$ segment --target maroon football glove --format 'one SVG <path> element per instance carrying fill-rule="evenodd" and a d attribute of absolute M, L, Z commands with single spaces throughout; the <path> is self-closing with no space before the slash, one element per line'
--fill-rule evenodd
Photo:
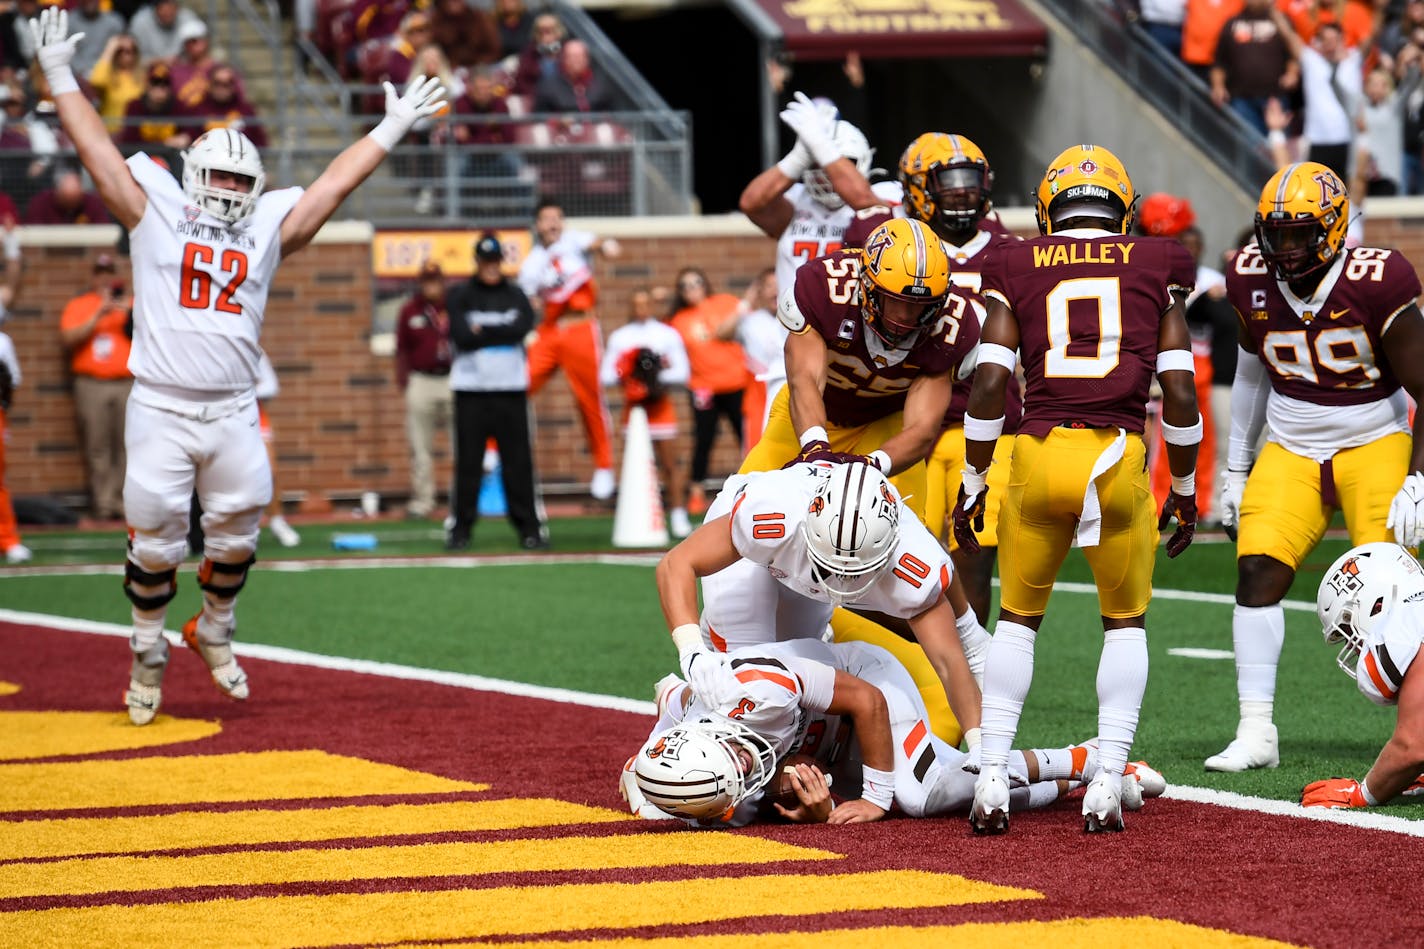
<path fill-rule="evenodd" d="M 1197 518 L 1196 500 L 1195 495 L 1182 496 L 1172 492 L 1164 503 L 1159 519 L 1158 528 L 1159 532 L 1165 530 L 1174 518 L 1178 521 L 1176 530 L 1167 542 L 1166 548 L 1169 558 L 1174 558 L 1190 546 L 1194 537 Z"/>
<path fill-rule="evenodd" d="M 962 485 L 952 516 L 954 537 L 959 547 L 969 553 L 976 553 L 981 549 L 975 531 L 983 531 L 988 487 L 977 493 L 971 504 Z"/>
<path fill-rule="evenodd" d="M 835 462 L 840 460 L 841 453 L 833 452 L 828 442 L 821 440 L 814 440 L 801 447 L 800 452 L 782 467 L 786 468 L 801 463 L 823 461 Z"/>

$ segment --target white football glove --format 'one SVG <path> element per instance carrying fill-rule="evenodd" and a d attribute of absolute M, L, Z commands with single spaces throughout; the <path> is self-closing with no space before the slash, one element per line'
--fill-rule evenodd
<path fill-rule="evenodd" d="M 982 766 L 981 759 L 982 746 L 976 746 L 970 750 L 960 767 L 964 772 L 979 775 Z M 1006 766 L 1006 775 L 1011 787 L 1026 787 L 1029 783 L 1026 775 L 1010 766 Z"/>
<path fill-rule="evenodd" d="M 815 163 L 804 142 L 799 137 L 792 149 L 777 164 L 777 168 L 788 178 L 795 182 L 800 181 L 803 176 Z"/>
<path fill-rule="evenodd" d="M 841 153 L 834 140 L 836 118 L 832 113 L 816 104 L 802 92 L 796 92 L 794 99 L 780 114 L 781 119 L 798 137 L 805 146 L 817 165 L 823 167 L 842 157 Z"/>
<path fill-rule="evenodd" d="M 1393 530 L 1396 542 L 1403 546 L 1412 548 L 1417 547 L 1424 538 L 1424 474 L 1415 471 L 1407 476 L 1401 488 L 1392 501 L 1386 527 Z"/>
<path fill-rule="evenodd" d="M 398 94 L 390 81 L 384 82 L 386 115 L 378 126 L 368 134 L 388 152 L 404 138 L 418 121 L 435 114 L 445 107 L 447 92 L 439 77 L 427 77 L 418 74 L 411 78 L 402 94 Z"/>
<path fill-rule="evenodd" d="M 728 668 L 724 654 L 703 649 L 688 651 L 680 655 L 679 661 L 685 678 L 696 698 L 709 708 L 716 709 L 734 699 L 738 690 L 738 684 Z"/>
<path fill-rule="evenodd" d="M 40 12 L 39 17 L 30 19 L 28 23 L 36 51 L 36 58 L 54 95 L 79 90 L 70 65 L 78 44 L 86 36 L 83 32 L 68 36 L 68 13 L 61 7 L 47 7 Z"/>
<path fill-rule="evenodd" d="M 1220 523 L 1230 539 L 1236 541 L 1240 507 L 1249 472 L 1228 469 L 1222 473 L 1222 481 Z"/>

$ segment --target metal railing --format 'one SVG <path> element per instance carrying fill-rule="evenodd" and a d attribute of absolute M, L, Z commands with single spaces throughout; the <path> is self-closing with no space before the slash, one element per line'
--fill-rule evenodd
<path fill-rule="evenodd" d="M 1261 136 L 1234 112 L 1218 108 L 1208 97 L 1206 87 L 1186 66 L 1153 41 L 1137 24 L 1126 22 L 1119 12 L 1095 0 L 1036 0 L 1048 9 L 1108 66 L 1157 109 L 1249 194 L 1256 195 L 1260 184 L 1275 171 Z"/>

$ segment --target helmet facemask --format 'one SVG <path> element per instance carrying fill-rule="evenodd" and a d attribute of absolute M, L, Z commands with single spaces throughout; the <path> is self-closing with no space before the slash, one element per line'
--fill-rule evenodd
<path fill-rule="evenodd" d="M 257 149 L 244 134 L 228 129 L 215 129 L 199 137 L 183 155 L 183 188 L 189 200 L 215 217 L 230 225 L 241 221 L 252 213 L 265 186 L 265 172 Z M 217 186 L 213 182 L 214 173 L 226 173 L 248 186 L 248 190 Z"/>
<path fill-rule="evenodd" d="M 931 172 L 931 216 L 927 221 L 938 236 L 960 245 L 977 230 L 979 222 L 987 211 L 989 200 L 989 183 L 984 169 L 977 165 L 962 164 L 936 169 Z"/>
<path fill-rule="evenodd" d="M 1340 668 L 1354 680 L 1357 666 L 1376 622 L 1403 600 L 1414 601 L 1424 596 L 1424 570 L 1406 549 L 1390 542 L 1372 542 L 1350 549 L 1327 570 L 1318 590 L 1316 605 L 1324 639 L 1328 644 L 1344 643 L 1336 659 Z"/>
<path fill-rule="evenodd" d="M 775 753 L 768 741 L 743 724 L 721 716 L 709 716 L 696 721 L 683 723 L 654 736 L 639 753 L 634 764 L 635 780 L 647 800 L 663 812 L 685 819 L 705 822 L 728 821 L 738 805 L 760 792 L 774 777 Z"/>
<path fill-rule="evenodd" d="M 1319 219 L 1313 216 L 1288 217 L 1272 214 L 1264 217 L 1257 213 L 1254 230 L 1261 255 L 1278 279 L 1288 282 L 1297 282 L 1308 278 L 1331 264 L 1337 254 L 1327 239 L 1327 230 L 1335 221 L 1335 213 L 1332 209 Z"/>
<path fill-rule="evenodd" d="M 945 296 L 930 298 L 903 295 L 878 287 L 868 273 L 863 271 L 861 275 L 860 293 L 862 298 L 862 312 L 865 323 L 889 349 L 909 349 L 914 346 L 923 330 L 934 323 L 945 301 Z M 886 301 L 894 301 L 896 305 L 891 306 L 887 315 Z M 904 315 L 908 312 L 914 314 L 907 321 Z"/>
<path fill-rule="evenodd" d="M 861 131 L 849 122 L 837 119 L 832 137 L 842 156 L 853 163 L 861 175 L 868 178 L 870 174 L 874 151 Z M 810 168 L 803 174 L 802 183 L 812 197 L 829 210 L 838 210 L 846 204 L 832 184 L 828 175 L 820 168 Z"/>

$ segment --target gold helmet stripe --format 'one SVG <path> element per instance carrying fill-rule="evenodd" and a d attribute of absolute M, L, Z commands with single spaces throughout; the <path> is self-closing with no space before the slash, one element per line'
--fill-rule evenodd
<path fill-rule="evenodd" d="M 928 249 L 924 237 L 924 228 L 912 223 L 910 228 L 914 236 L 915 242 L 915 269 L 913 285 L 917 287 L 926 286 L 924 276 L 928 273 L 930 266 L 928 259 Z"/>
<path fill-rule="evenodd" d="M 1291 181 L 1296 173 L 1300 168 L 1302 163 L 1293 163 L 1282 173 L 1278 185 L 1274 199 L 1275 213 L 1284 213 Z"/>

